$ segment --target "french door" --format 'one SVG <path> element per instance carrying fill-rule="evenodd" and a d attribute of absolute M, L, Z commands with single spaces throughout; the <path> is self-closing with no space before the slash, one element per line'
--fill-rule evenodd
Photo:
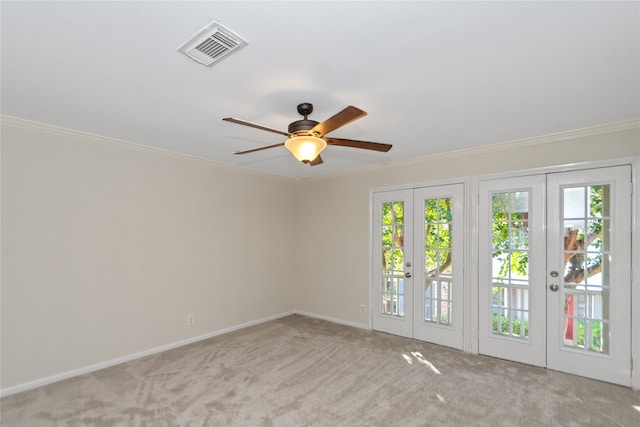
<path fill-rule="evenodd" d="M 545 342 L 546 338 L 545 302 L 546 294 L 544 280 L 546 267 L 544 258 L 545 236 L 545 175 L 483 181 L 479 183 L 479 279 L 479 353 L 538 366 L 546 366 Z"/>
<path fill-rule="evenodd" d="M 374 298 L 373 329 L 380 331 L 431 342 L 459 349 L 463 349 L 463 265 L 464 189 L 462 184 L 373 193 L 373 268 Z"/>
<path fill-rule="evenodd" d="M 479 185 L 479 353 L 629 386 L 631 378 L 631 168 L 622 166 L 580 171 L 481 181 Z"/>

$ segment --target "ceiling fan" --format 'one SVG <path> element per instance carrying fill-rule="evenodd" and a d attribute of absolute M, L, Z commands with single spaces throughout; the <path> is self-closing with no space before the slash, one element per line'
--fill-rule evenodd
<path fill-rule="evenodd" d="M 389 151 L 393 145 L 339 138 L 326 137 L 325 135 L 351 122 L 366 116 L 366 112 L 354 106 L 349 106 L 325 121 L 320 123 L 307 118 L 313 110 L 313 105 L 309 103 L 302 103 L 297 106 L 298 113 L 302 115 L 305 119 L 295 121 L 289 124 L 287 132 L 282 131 L 239 119 L 230 117 L 223 120 L 287 136 L 288 140 L 282 143 L 270 145 L 242 151 L 235 152 L 234 154 L 246 154 L 267 149 L 284 146 L 299 160 L 312 166 L 324 163 L 319 153 L 329 145 L 350 147 L 385 152 Z"/>

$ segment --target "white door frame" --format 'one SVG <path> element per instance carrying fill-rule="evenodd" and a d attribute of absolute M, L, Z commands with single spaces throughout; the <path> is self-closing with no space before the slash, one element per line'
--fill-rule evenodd
<path fill-rule="evenodd" d="M 485 180 L 480 181 L 478 189 L 479 193 L 479 226 L 482 232 L 479 237 L 478 290 L 478 312 L 479 350 L 485 355 L 504 358 L 507 354 L 510 360 L 536 366 L 546 366 L 546 290 L 545 286 L 546 256 L 545 219 L 546 193 L 546 178 L 544 174 Z M 502 289 L 511 289 L 512 283 L 510 272 L 502 285 L 494 283 L 492 271 L 492 213 L 492 194 L 516 194 L 526 194 L 526 211 L 528 215 L 528 244 L 526 248 L 529 255 L 528 272 L 525 286 L 512 285 L 517 289 L 526 289 L 527 294 L 524 312 L 528 321 L 528 337 L 512 337 L 494 333 L 492 327 L 492 315 L 496 314 L 492 309 L 492 289 L 496 286 L 506 286 Z"/>
<path fill-rule="evenodd" d="M 387 203 L 403 203 L 403 222 L 397 227 L 404 227 L 401 233 L 403 240 L 403 261 L 398 270 L 391 266 L 392 273 L 385 282 L 388 286 L 397 289 L 389 294 L 393 298 L 393 302 L 385 305 L 389 310 L 388 314 L 384 316 L 376 314 L 382 305 L 382 282 L 385 277 L 380 269 L 372 270 L 373 298 L 371 327 L 395 335 L 413 338 L 414 329 L 413 322 L 413 265 L 412 267 L 414 246 L 413 242 L 413 201 L 414 193 L 413 189 L 396 190 L 376 192 L 373 196 L 373 224 L 382 224 L 380 207 Z M 378 265 L 375 260 L 382 261 L 384 254 L 380 242 L 372 240 L 372 252 L 371 265 Z M 395 235 L 396 225 L 394 220 L 393 229 Z M 390 301 L 388 296 L 386 301 Z M 395 240 L 392 244 L 396 244 Z"/>
<path fill-rule="evenodd" d="M 458 349 L 464 349 L 464 293 L 465 203 L 464 197 L 465 191 L 464 184 L 454 184 L 424 187 L 414 189 L 414 263 L 414 338 Z M 451 210 L 452 216 L 450 220 L 453 225 L 450 256 L 452 273 L 443 276 L 445 284 L 433 290 L 440 296 L 440 292 L 447 288 L 449 282 L 450 299 L 451 303 L 440 304 L 440 309 L 448 307 L 452 312 L 452 321 L 443 323 L 429 321 L 425 321 L 425 290 L 424 285 L 427 279 L 425 275 L 425 200 L 443 199 L 450 199 L 452 203 Z M 442 296 L 443 301 L 449 299 Z M 435 282 L 440 283 L 437 278 Z"/>
<path fill-rule="evenodd" d="M 369 257 L 371 261 L 373 240 L 372 232 L 373 216 L 373 192 L 456 183 L 465 183 L 465 192 L 467 237 L 465 252 L 464 339 L 464 351 L 473 354 L 478 354 L 478 296 L 477 287 L 479 250 L 478 243 L 478 184 L 480 180 L 504 177 L 514 177 L 526 175 L 558 172 L 601 167 L 628 165 L 632 165 L 632 187 L 635 195 L 632 201 L 632 269 L 634 273 L 632 285 L 632 336 L 640 336 L 640 197 L 640 155 L 621 158 L 527 169 L 441 180 L 425 181 L 409 184 L 380 187 L 369 189 Z M 633 389 L 640 390 L 640 338 L 632 341 L 632 357 L 635 367 L 632 371 L 631 385 Z M 372 330 L 373 300 L 373 276 L 372 263 L 369 261 L 369 312 L 367 329 Z"/>
<path fill-rule="evenodd" d="M 465 298 L 468 281 L 465 273 L 466 245 L 464 237 L 468 226 L 465 209 L 468 180 L 449 180 L 407 187 L 389 187 L 370 190 L 370 202 L 369 206 L 370 218 L 370 255 L 369 320 L 368 329 L 373 330 L 381 330 L 401 336 L 414 337 L 421 340 L 427 340 L 447 346 L 467 350 L 463 333 L 470 323 L 466 316 L 468 303 Z M 419 270 L 424 270 L 424 260 L 418 261 L 417 253 L 424 251 L 418 249 L 418 245 L 424 245 L 424 229 L 414 235 L 414 217 L 424 217 L 424 201 L 420 207 L 417 203 L 418 199 L 452 197 L 454 213 L 453 221 L 458 229 L 453 235 L 455 249 L 453 272 L 455 279 L 453 303 L 456 319 L 453 325 L 434 325 L 417 321 L 417 310 L 418 306 L 414 278 L 419 276 Z M 405 200 L 405 226 L 411 228 L 411 235 L 405 233 L 405 251 L 411 256 L 404 261 L 410 261 L 412 265 L 404 269 L 411 274 L 404 284 L 405 292 L 411 291 L 411 303 L 404 306 L 405 316 L 401 318 L 380 319 L 377 315 L 381 302 L 378 288 L 381 277 L 374 260 L 379 260 L 382 256 L 374 230 L 376 224 L 380 224 L 380 215 L 379 208 L 383 202 Z M 411 206 L 411 212 L 407 212 L 406 205 Z M 462 300 L 462 304 L 455 303 Z"/>
<path fill-rule="evenodd" d="M 547 292 L 548 325 L 547 330 L 547 368 L 578 374 L 589 372 L 589 377 L 624 385 L 630 385 L 631 327 L 631 303 L 628 298 L 631 294 L 630 283 L 630 271 L 626 268 L 631 265 L 631 245 L 628 239 L 630 232 L 631 214 L 629 210 L 631 194 L 630 183 L 630 166 L 584 169 L 568 172 L 547 174 L 548 203 L 547 208 L 547 288 L 552 290 L 552 285 L 559 286 L 556 292 Z M 609 201 L 610 219 L 614 231 L 607 252 L 613 254 L 611 266 L 606 284 L 611 286 L 608 292 L 610 303 L 603 303 L 603 309 L 611 308 L 609 314 L 604 316 L 613 332 L 608 350 L 600 354 L 583 350 L 563 344 L 563 331 L 559 329 L 563 319 L 562 298 L 566 290 L 561 280 L 565 266 L 562 262 L 565 247 L 563 242 L 564 232 L 564 217 L 561 202 L 563 198 L 563 188 L 576 186 L 584 188 L 590 185 L 609 185 L 611 196 Z M 555 278 L 549 274 L 553 270 L 561 273 Z M 589 216 L 589 212 L 581 212 L 585 216 Z"/>
<path fill-rule="evenodd" d="M 480 182 L 479 224 L 482 232 L 479 237 L 481 254 L 479 268 L 479 350 L 483 354 L 548 368 L 629 386 L 631 381 L 630 368 L 630 259 L 630 166 L 582 169 L 565 172 L 486 180 Z M 563 342 L 565 317 L 562 303 L 565 292 L 569 289 L 577 295 L 585 297 L 587 289 L 563 284 L 565 264 L 562 260 L 564 254 L 565 222 L 561 204 L 563 187 L 577 187 L 582 191 L 590 185 L 610 185 L 611 198 L 607 201 L 611 215 L 610 219 L 614 232 L 605 253 L 613 253 L 609 279 L 602 283 L 611 287 L 605 293 L 592 281 L 590 298 L 597 299 L 598 289 L 606 299 L 602 306 L 603 313 L 575 313 L 577 321 L 585 323 L 585 338 L 591 324 L 601 324 L 596 320 L 587 320 L 592 316 L 604 316 L 603 330 L 608 325 L 613 333 L 610 339 L 603 339 L 602 343 L 610 343 L 602 353 L 582 349 L 580 343 L 569 344 Z M 504 194 L 518 197 L 513 208 L 522 204 L 524 210 L 517 209 L 515 215 L 526 211 L 528 224 L 528 243 L 523 248 L 515 247 L 504 248 L 509 254 L 526 250 L 529 256 L 528 272 L 524 278 L 516 273 L 513 279 L 511 270 L 499 274 L 503 279 L 496 280 L 492 241 L 492 194 Z M 521 328 L 512 336 L 508 332 L 495 334 L 491 319 L 497 310 L 495 289 L 504 289 L 507 300 L 504 314 L 509 320 L 512 313 L 519 318 L 528 320 L 528 335 L 520 338 Z M 512 301 L 513 292 L 527 292 L 523 307 Z M 589 216 L 589 211 L 584 209 L 569 215 Z M 596 246 L 584 250 L 597 251 Z"/>
<path fill-rule="evenodd" d="M 632 372 L 631 385 L 633 389 L 640 390 L 640 337 L 640 306 L 640 203 L 639 199 L 640 191 L 639 173 L 640 167 L 640 156 L 634 159 L 630 162 L 632 166 L 632 190 L 635 196 L 632 199 L 632 222 L 631 226 L 632 238 L 632 269 L 633 273 L 632 282 L 632 303 L 631 312 L 632 322 L 631 326 L 632 334 Z"/>

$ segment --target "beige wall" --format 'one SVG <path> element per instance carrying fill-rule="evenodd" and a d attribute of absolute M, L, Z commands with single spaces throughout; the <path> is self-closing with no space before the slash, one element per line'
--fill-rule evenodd
<path fill-rule="evenodd" d="M 293 310 L 289 259 L 294 255 L 293 232 L 295 221 L 295 181 L 198 160 L 128 147 L 69 132 L 53 132 L 49 129 L 9 126 L 2 122 L 2 286 L 1 291 L 2 389 L 78 369 Z M 186 313 L 196 313 L 196 325 L 185 324 Z"/>
<path fill-rule="evenodd" d="M 369 303 L 369 190 L 389 186 L 408 186 L 489 173 L 640 155 L 640 132 L 637 128 L 594 135 L 588 132 L 445 155 L 385 167 L 295 181 L 190 158 L 166 154 L 65 131 L 3 120 L 1 169 L 2 177 L 1 389 L 5 389 L 295 310 L 354 324 L 367 325 L 368 316 L 359 312 L 360 305 Z M 198 323 L 189 327 L 184 323 L 186 313 L 196 313 Z"/>
<path fill-rule="evenodd" d="M 593 136 L 592 132 L 575 132 L 511 144 L 489 147 L 464 153 L 454 153 L 370 170 L 305 179 L 298 199 L 299 215 L 309 226 L 306 230 L 301 222 L 297 243 L 306 249 L 300 252 L 296 285 L 298 289 L 297 309 L 351 323 L 368 324 L 368 314 L 360 314 L 360 304 L 369 304 L 370 190 L 390 186 L 412 186 L 436 181 L 468 177 L 479 175 L 640 155 L 640 132 L 637 128 Z"/>

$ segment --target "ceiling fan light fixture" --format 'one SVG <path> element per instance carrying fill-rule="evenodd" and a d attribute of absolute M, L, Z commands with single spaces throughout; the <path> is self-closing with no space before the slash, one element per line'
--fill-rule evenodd
<path fill-rule="evenodd" d="M 293 136 L 286 141 L 284 145 L 294 156 L 295 158 L 304 163 L 308 163 L 314 160 L 327 145 L 326 141 L 321 138 L 309 135 L 302 135 L 300 136 Z"/>
<path fill-rule="evenodd" d="M 302 115 L 304 119 L 289 123 L 288 132 L 282 131 L 231 117 L 223 118 L 223 120 L 289 137 L 286 142 L 235 152 L 240 155 L 277 147 L 283 146 L 293 154 L 296 159 L 311 166 L 316 166 L 324 163 L 320 154 L 328 145 L 350 147 L 385 152 L 391 149 L 392 145 L 372 142 L 338 138 L 325 138 L 325 135 L 353 121 L 365 116 L 366 112 L 354 106 L 348 106 L 338 113 L 321 123 L 308 119 L 308 115 L 314 110 L 311 103 L 303 103 L 298 105 L 298 113 Z"/>

